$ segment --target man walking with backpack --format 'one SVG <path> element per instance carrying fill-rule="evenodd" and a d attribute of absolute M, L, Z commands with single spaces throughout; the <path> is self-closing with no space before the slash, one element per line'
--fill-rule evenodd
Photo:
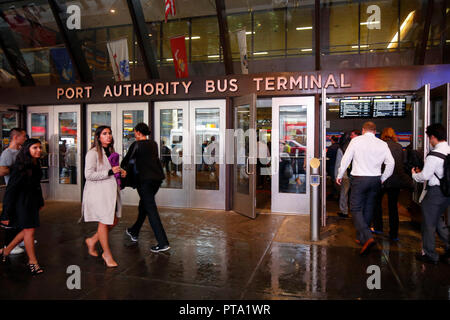
<path fill-rule="evenodd" d="M 449 239 L 449 235 L 447 227 L 444 222 L 444 215 L 450 203 L 450 148 L 446 140 L 446 129 L 440 124 L 433 124 L 427 127 L 426 132 L 433 150 L 426 157 L 424 166 L 422 172 L 417 168 L 412 168 L 412 178 L 419 183 L 423 183 L 427 180 L 426 194 L 422 202 L 422 211 L 423 215 L 422 228 L 422 253 L 416 256 L 417 260 L 433 264 L 437 264 L 439 260 L 439 256 L 435 250 L 435 231 L 445 244 L 445 254 L 442 258 L 445 262 L 449 263 L 450 256 Z"/>

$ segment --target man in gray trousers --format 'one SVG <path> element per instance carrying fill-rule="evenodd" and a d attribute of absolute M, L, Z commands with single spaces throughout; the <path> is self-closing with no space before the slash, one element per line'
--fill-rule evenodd
<path fill-rule="evenodd" d="M 363 246 L 359 254 L 366 254 L 375 243 L 371 232 L 369 228 L 374 213 L 376 197 L 381 190 L 381 184 L 392 175 L 394 169 L 395 163 L 387 143 L 375 137 L 376 127 L 373 122 L 365 122 L 362 128 L 362 135 L 352 139 L 343 156 L 336 180 L 337 185 L 341 185 L 343 176 L 349 165 L 352 161 L 352 165 L 351 176 L 352 174 L 350 201 L 350 208 L 357 233 L 357 242 Z M 383 162 L 385 165 L 385 170 L 381 174 L 381 169 Z"/>
<path fill-rule="evenodd" d="M 426 132 L 433 150 L 426 156 L 424 167 L 422 171 L 417 168 L 412 168 L 412 178 L 419 183 L 423 183 L 427 180 L 426 194 L 421 204 L 422 206 L 422 253 L 416 256 L 417 260 L 433 264 L 437 264 L 439 260 L 439 256 L 435 250 L 435 231 L 444 243 L 446 252 L 442 259 L 449 264 L 450 255 L 449 244 L 449 236 L 447 227 L 444 221 L 444 215 L 450 203 L 450 198 L 445 196 L 442 192 L 440 186 L 440 180 L 444 175 L 444 159 L 450 152 L 450 148 L 446 140 L 446 129 L 440 124 L 433 124 L 427 127 Z"/>

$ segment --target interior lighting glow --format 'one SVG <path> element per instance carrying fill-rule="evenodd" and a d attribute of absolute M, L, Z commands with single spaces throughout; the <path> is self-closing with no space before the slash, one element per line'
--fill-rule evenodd
<path fill-rule="evenodd" d="M 312 48 L 307 48 L 309 49 L 301 49 L 302 52 L 312 52 Z"/>
<path fill-rule="evenodd" d="M 296 29 L 297 31 L 306 30 L 312 30 L 313 27 L 312 26 L 309 26 L 305 27 L 297 27 Z"/>
<path fill-rule="evenodd" d="M 192 36 L 191 38 L 187 37 L 185 37 L 185 40 L 189 40 L 189 39 L 193 40 L 200 39 L 200 36 Z"/>
<path fill-rule="evenodd" d="M 361 45 L 358 47 L 363 48 L 367 48 L 370 46 L 368 45 Z M 357 49 L 358 48 L 357 44 L 356 46 L 352 46 L 353 49 Z"/>
<path fill-rule="evenodd" d="M 269 53 L 267 52 L 255 52 L 254 55 L 266 55 Z"/>
<path fill-rule="evenodd" d="M 404 37 L 411 25 L 412 20 L 414 16 L 415 11 L 411 11 L 406 18 L 402 24 L 400 28 L 400 40 Z M 399 38 L 398 32 L 396 32 L 390 43 L 387 47 L 389 49 L 397 47 L 398 38 Z"/>

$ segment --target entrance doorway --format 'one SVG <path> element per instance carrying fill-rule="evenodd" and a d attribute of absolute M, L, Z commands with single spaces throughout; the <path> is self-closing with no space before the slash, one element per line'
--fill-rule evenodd
<path fill-rule="evenodd" d="M 241 153 L 236 149 L 234 181 L 233 210 L 253 218 L 252 210 L 256 204 L 256 212 L 264 213 L 273 212 L 299 214 L 309 214 L 309 160 L 314 156 L 314 97 L 298 97 L 263 99 L 259 99 L 253 102 L 250 96 L 235 99 L 233 112 L 235 130 L 244 130 L 255 129 L 255 134 L 245 134 L 245 138 L 241 144 L 235 139 L 235 145 L 243 145 Z M 252 107 L 252 103 L 257 107 Z"/>
<path fill-rule="evenodd" d="M 43 157 L 41 162 L 43 175 L 42 180 L 42 187 L 44 199 L 68 201 L 79 201 L 81 197 L 80 148 L 80 105 L 65 105 L 58 106 L 29 107 L 27 113 L 27 122 L 28 134 L 31 138 L 40 139 L 43 149 Z"/>
<path fill-rule="evenodd" d="M 148 115 L 148 103 L 124 103 L 122 104 L 92 104 L 87 106 L 87 123 L 88 133 L 86 139 L 88 150 L 92 147 L 95 132 L 98 127 L 103 125 L 110 126 L 114 137 L 114 146 L 116 151 L 120 156 L 120 161 L 123 159 L 132 143 L 135 141 L 133 128 L 139 123 L 143 122 L 147 123 L 149 118 Z M 139 197 L 135 189 L 126 188 L 121 191 L 122 203 L 129 205 L 137 205 L 139 202 Z"/>
<path fill-rule="evenodd" d="M 225 165 L 224 161 L 225 147 L 225 100 L 198 100 L 191 101 L 155 102 L 155 141 L 158 143 L 164 171 L 166 177 L 156 197 L 158 205 L 172 207 L 186 207 L 225 210 Z"/>

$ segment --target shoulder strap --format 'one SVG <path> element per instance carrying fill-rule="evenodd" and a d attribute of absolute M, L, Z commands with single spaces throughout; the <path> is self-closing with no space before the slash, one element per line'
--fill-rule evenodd
<path fill-rule="evenodd" d="M 428 153 L 427 157 L 430 156 L 434 156 L 444 160 L 445 161 L 447 157 L 448 156 L 441 153 L 433 151 L 432 151 Z"/>

